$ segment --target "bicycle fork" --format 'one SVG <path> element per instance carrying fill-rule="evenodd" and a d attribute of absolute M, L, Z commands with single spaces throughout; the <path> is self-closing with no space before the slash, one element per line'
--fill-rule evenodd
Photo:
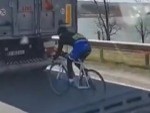
<path fill-rule="evenodd" d="M 63 73 L 63 65 L 60 65 L 59 72 L 61 73 L 58 73 L 56 78 L 57 80 L 61 78 L 62 75 L 60 74 Z"/>

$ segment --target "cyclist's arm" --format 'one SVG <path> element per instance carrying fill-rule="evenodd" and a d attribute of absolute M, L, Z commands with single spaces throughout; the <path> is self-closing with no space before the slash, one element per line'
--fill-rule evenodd
<path fill-rule="evenodd" d="M 63 45 L 61 41 L 58 42 L 58 47 L 57 51 L 55 55 L 55 58 L 53 59 L 55 59 L 62 53 Z"/>

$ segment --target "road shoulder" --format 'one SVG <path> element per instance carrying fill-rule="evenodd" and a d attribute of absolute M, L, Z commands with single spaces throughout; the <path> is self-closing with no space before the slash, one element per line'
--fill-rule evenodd
<path fill-rule="evenodd" d="M 113 82 L 113 83 L 125 85 L 133 87 L 138 88 L 145 90 L 149 90 L 150 92 L 150 70 L 148 69 L 138 68 L 125 66 L 125 65 L 118 64 L 118 65 L 107 63 L 106 64 L 104 63 L 88 61 L 85 62 L 87 63 L 85 63 L 87 67 L 98 70 L 103 76 L 107 82 L 108 81 Z"/>

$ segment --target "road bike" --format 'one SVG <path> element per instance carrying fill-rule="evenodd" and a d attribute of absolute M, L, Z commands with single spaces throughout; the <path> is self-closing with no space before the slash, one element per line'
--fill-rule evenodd
<path fill-rule="evenodd" d="M 48 73 L 48 80 L 49 78 L 51 88 L 54 93 L 58 95 L 61 95 L 67 92 L 72 85 L 70 85 L 69 79 L 67 73 L 67 57 L 68 55 L 64 54 L 66 55 L 60 55 L 58 59 L 54 61 L 52 61 L 52 64 L 48 66 L 47 67 L 46 69 Z M 93 91 L 100 90 L 103 94 L 106 90 L 106 85 L 104 80 L 101 74 L 97 71 L 93 69 L 87 69 L 85 65 L 82 61 L 83 60 L 78 59 L 77 61 L 73 60 L 74 65 L 75 64 L 79 64 L 80 66 L 79 72 L 77 73 L 75 73 L 75 81 L 76 85 L 75 85 L 77 89 L 90 89 L 95 90 Z"/>

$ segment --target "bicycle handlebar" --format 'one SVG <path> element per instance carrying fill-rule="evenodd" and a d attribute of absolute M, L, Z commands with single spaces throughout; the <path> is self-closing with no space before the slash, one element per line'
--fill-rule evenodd
<path fill-rule="evenodd" d="M 59 55 L 65 58 L 69 57 L 68 56 L 68 53 L 63 51 L 61 51 L 63 52 Z"/>

